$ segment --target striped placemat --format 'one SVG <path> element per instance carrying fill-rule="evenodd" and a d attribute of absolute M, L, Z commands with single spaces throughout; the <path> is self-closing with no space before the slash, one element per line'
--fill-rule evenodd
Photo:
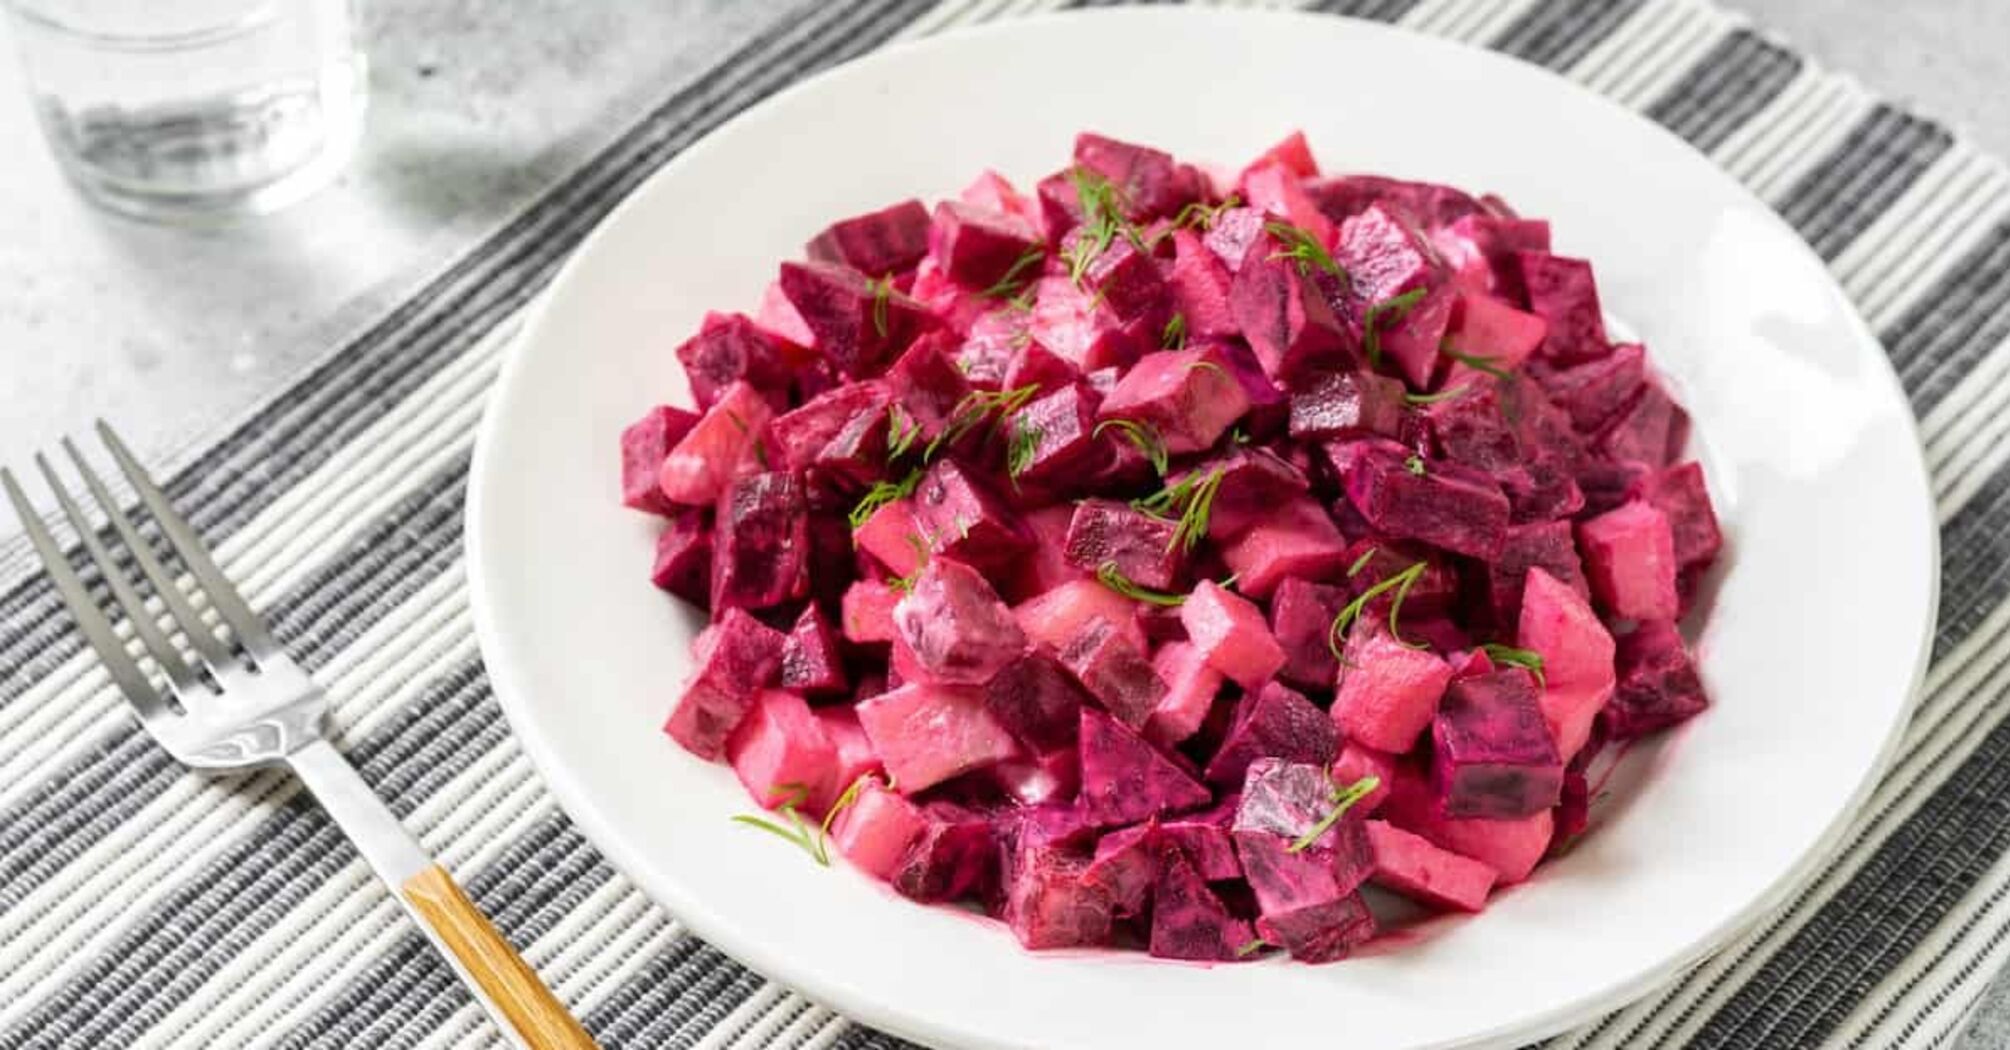
<path fill-rule="evenodd" d="M 1943 528 L 1944 587 L 1934 666 L 1896 767 L 1864 809 L 1836 862 L 1794 901 L 1715 958 L 1629 1007 L 1554 1041 L 1556 1048 L 1934 1046 L 1948 1042 L 2005 955 L 2010 880 L 2010 412 L 2010 176 L 1944 129 L 1876 99 L 1703 0 L 1328 0 L 1308 5 L 1488 46 L 1548 66 L 1673 128 L 1777 207 L 1823 255 L 1884 341 L 1920 418 Z M 469 625 L 460 523 L 472 430 L 516 318 L 581 236 L 650 171 L 746 105 L 799 78 L 894 39 L 1061 5 L 1017 0 L 807 2 L 688 78 L 588 164 L 228 434 L 190 456 L 170 487 L 255 602 L 273 611 L 279 636 L 333 691 L 340 746 L 609 1047 L 874 1047 L 896 1045 L 750 972 L 694 938 L 612 870 L 557 809 L 507 730 L 487 685 Z M 450 1047 L 501 1043 L 328 820 L 279 775 L 202 779 L 177 767 L 136 727 L 16 545 L 0 561 L 0 1047 Z"/>

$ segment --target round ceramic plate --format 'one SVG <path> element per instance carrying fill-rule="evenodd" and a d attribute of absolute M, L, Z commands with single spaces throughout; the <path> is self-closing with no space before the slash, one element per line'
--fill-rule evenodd
<path fill-rule="evenodd" d="M 618 866 L 693 930 L 748 964 L 847 1014 L 915 1040 L 954 1047 L 1067 1048 L 1344 1045 L 1349 1050 L 1516 1045 L 1615 1006 L 1724 941 L 1819 864 L 1884 761 L 1918 681 L 1936 601 L 1936 534 L 1910 414 L 1880 349 L 1815 256 L 1764 206 L 1674 136 L 1550 74 L 1488 53 L 1335 17 L 1136 8 L 1011 22 L 888 49 L 781 93 L 694 145 L 612 214 L 572 260 L 504 368 L 478 447 L 468 525 L 475 611 L 489 672 L 515 730 L 565 809 Z M 1065 164 L 1074 132 L 1086 128 L 1168 149 L 1185 158 L 1238 163 L 1294 128 L 1304 128 L 1327 170 L 1393 173 L 1499 193 L 1527 213 L 1552 219 L 1560 252 L 1594 259 L 1607 308 L 1643 336 L 1688 403 L 1730 544 L 1700 648 L 1714 710 L 1639 754 L 1593 836 L 1475 918 L 1433 921 L 1343 964 L 1181 965 L 1126 954 L 1028 954 L 1000 926 L 902 900 L 842 865 L 820 869 L 787 844 L 728 821 L 750 803 L 728 769 L 694 760 L 657 731 L 684 678 L 696 616 L 650 586 L 653 522 L 618 505 L 618 431 L 655 402 L 689 403 L 672 350 L 709 309 L 752 309 L 776 265 L 830 220 L 908 197 L 943 197 L 989 166 L 1025 184 Z"/>

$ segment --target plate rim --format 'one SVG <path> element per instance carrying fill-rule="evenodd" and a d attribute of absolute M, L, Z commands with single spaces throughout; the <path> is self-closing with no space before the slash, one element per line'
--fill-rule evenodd
<path fill-rule="evenodd" d="M 853 990 L 843 981 L 809 970 L 733 936 L 731 925 L 700 902 L 641 875 L 647 865 L 540 735 L 524 732 L 526 697 L 500 635 L 482 566 L 487 545 L 479 515 L 490 487 L 492 432 L 501 426 L 501 408 L 528 345 L 545 324 L 550 304 L 575 280 L 583 259 L 638 206 L 638 198 L 693 156 L 701 156 L 721 133 L 793 97 L 849 75 L 873 59 L 955 40 L 1010 33 L 1043 23 L 1155 19 L 1222 18 L 1349 25 L 1348 31 L 1397 36 L 1417 45 L 1479 56 L 1481 60 L 1540 74 L 1681 148 L 1706 165 L 1724 185 L 1748 202 L 1822 278 L 1849 329 L 1876 349 L 1877 380 L 1905 411 L 1899 414 L 1911 452 L 1904 462 L 1917 485 L 1914 502 L 1925 509 L 1926 542 L 1920 552 L 1926 611 L 1915 637 L 1905 698 L 1894 712 L 1877 754 L 1811 846 L 1764 890 L 1661 964 L 1593 994 L 1447 1045 L 1491 1047 L 1548 1038 L 1586 1020 L 1636 1001 L 1654 985 L 1714 954 L 1814 880 L 1818 870 L 1835 857 L 1854 817 L 1894 763 L 1932 662 L 1942 588 L 1939 527 L 1917 417 L 1879 337 L 1823 259 L 1773 207 L 1695 146 L 1662 125 L 1553 70 L 1488 49 L 1398 26 L 1340 14 L 1292 10 L 1178 5 L 1079 9 L 1006 17 L 885 44 L 800 79 L 749 105 L 707 132 L 628 191 L 574 247 L 507 341 L 476 432 L 462 517 L 472 623 L 494 693 L 516 739 L 563 810 L 614 867 L 694 934 L 763 977 L 804 993 L 849 1019 L 926 1045 L 1014 1046 L 961 1030 L 936 1030 L 923 1019 Z"/>

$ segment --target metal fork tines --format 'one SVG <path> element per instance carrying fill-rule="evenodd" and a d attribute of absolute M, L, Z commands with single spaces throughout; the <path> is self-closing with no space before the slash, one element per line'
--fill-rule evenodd
<path fill-rule="evenodd" d="M 110 524 L 110 537 L 101 538 L 100 531 L 45 455 L 35 459 L 91 563 L 108 587 L 112 606 L 139 641 L 139 649 L 167 681 L 159 688 L 37 515 L 11 472 L 0 469 L 0 481 L 78 626 L 149 731 L 177 759 L 193 767 L 226 768 L 273 762 L 316 737 L 325 704 L 320 690 L 278 646 L 186 522 L 111 429 L 100 422 L 99 435 L 194 588 L 191 596 L 74 443 L 65 438 L 63 445 L 84 487 Z M 222 638 L 197 607 L 197 599 L 215 613 L 228 635 Z M 122 549 L 138 572 L 134 577 L 107 546 L 108 540 Z M 165 630 L 147 595 L 155 598 L 174 631 Z"/>
<path fill-rule="evenodd" d="M 138 498 L 136 511 L 129 515 L 72 441 L 62 442 L 77 474 L 111 527 L 101 531 L 44 455 L 35 459 L 110 598 L 102 606 L 46 524 L 37 516 L 12 473 L 0 468 L 0 482 L 81 632 L 153 737 L 174 757 L 190 766 L 221 770 L 281 762 L 303 781 L 515 1045 L 536 1050 L 595 1050 L 593 1041 L 446 872 L 431 859 L 364 779 L 323 737 L 324 695 L 303 669 L 282 650 L 189 526 L 115 433 L 100 421 L 98 433 Z M 136 514 L 151 517 L 180 571 L 173 571 L 143 534 Z M 216 624 L 206 619 L 199 605 L 215 613 Z M 114 624 L 125 623 L 136 646 Z"/>

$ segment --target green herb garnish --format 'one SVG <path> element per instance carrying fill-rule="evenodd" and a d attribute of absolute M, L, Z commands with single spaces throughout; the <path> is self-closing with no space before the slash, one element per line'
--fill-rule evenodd
<path fill-rule="evenodd" d="M 1097 569 L 1097 579 L 1112 590 L 1131 599 L 1159 606 L 1172 607 L 1184 604 L 1187 599 L 1186 595 L 1163 592 L 1141 586 L 1124 575 L 1115 561 L 1105 561 Z"/>
<path fill-rule="evenodd" d="M 1363 551 L 1346 571 L 1347 578 L 1351 578 L 1359 574 L 1376 554 L 1378 549 L 1375 545 L 1371 545 Z"/>
<path fill-rule="evenodd" d="M 909 452 L 922 431 L 921 423 L 897 403 L 890 407 L 888 418 L 888 450 L 887 457 L 890 462 L 898 459 Z"/>
<path fill-rule="evenodd" d="M 1421 649 L 1421 644 L 1414 645 L 1402 639 L 1399 628 L 1400 609 L 1409 592 L 1427 568 L 1427 562 L 1418 561 L 1401 571 L 1375 583 L 1340 610 L 1329 630 L 1329 648 L 1337 659 L 1345 660 L 1342 647 L 1348 630 L 1374 599 L 1391 590 L 1395 592 L 1391 600 L 1388 623 L 1391 635 L 1398 643 Z M 1357 567 L 1368 559 L 1365 553 L 1357 563 Z"/>
<path fill-rule="evenodd" d="M 1414 476 L 1423 477 L 1426 472 L 1426 463 L 1421 456 L 1413 453 L 1406 458 L 1404 462 L 1405 469 Z"/>
<path fill-rule="evenodd" d="M 1480 651 L 1485 652 L 1494 663 L 1519 667 L 1529 672 L 1536 680 L 1538 687 L 1546 689 L 1546 679 L 1544 673 L 1544 660 L 1540 654 L 1532 650 L 1514 647 L 1498 643 L 1487 643 L 1479 646 Z"/>
<path fill-rule="evenodd" d="M 1156 472 L 1163 478 L 1169 468 L 1169 455 L 1157 431 L 1149 424 L 1118 418 L 1101 421 L 1092 432 L 1092 437 L 1100 436 L 1104 429 L 1114 427 L 1128 439 L 1152 464 Z"/>
<path fill-rule="evenodd" d="M 1328 814 L 1291 844 L 1287 849 L 1287 853 L 1299 853 L 1309 847 L 1335 825 L 1348 810 L 1378 788 L 1381 782 L 1379 776 L 1367 775 L 1344 788 L 1337 789 L 1331 796 L 1334 807 Z"/>
<path fill-rule="evenodd" d="M 953 444 L 969 431 L 989 421 L 995 422 L 1016 412 L 1030 402 L 1039 392 L 1039 384 L 1028 384 L 1021 387 L 997 391 L 977 390 L 965 395 L 952 410 L 949 420 L 940 434 L 930 442 L 924 452 L 924 460 L 932 460 L 943 447 Z"/>
<path fill-rule="evenodd" d="M 1453 360 L 1498 379 L 1506 379 L 1509 374 L 1507 370 L 1493 363 L 1499 359 L 1489 356 L 1468 354 L 1451 349 L 1448 342 L 1440 342 L 1440 352 Z"/>
<path fill-rule="evenodd" d="M 1381 333 L 1387 327 L 1401 322 L 1427 293 L 1424 288 L 1418 288 L 1371 305 L 1365 313 L 1363 321 L 1363 343 L 1365 356 L 1370 368 L 1379 368 L 1382 356 L 1381 343 Z"/>
<path fill-rule="evenodd" d="M 1206 472 L 1192 471 L 1178 481 L 1149 496 L 1132 502 L 1135 508 L 1163 519 L 1176 520 L 1177 524 L 1167 546 L 1168 553 L 1182 546 L 1191 553 L 1209 532 L 1212 507 L 1225 473 L 1225 467 L 1217 466 Z"/>
<path fill-rule="evenodd" d="M 1284 248 L 1272 253 L 1268 259 L 1286 259 L 1294 261 L 1301 276 L 1308 276 L 1314 266 L 1343 281 L 1349 277 L 1323 245 L 1310 233 L 1290 223 L 1279 221 L 1266 222 L 1264 229 L 1274 237 L 1285 244 Z"/>
<path fill-rule="evenodd" d="M 848 514 L 848 520 L 853 530 L 861 528 L 881 508 L 911 495 L 921 479 L 923 471 L 917 466 L 898 482 L 882 480 L 874 482 Z"/>
<path fill-rule="evenodd" d="M 1468 389 L 1467 384 L 1461 384 L 1436 393 L 1421 394 L 1405 393 L 1404 398 L 1405 402 L 1411 405 L 1426 405 L 1451 400 L 1464 394 Z"/>
<path fill-rule="evenodd" d="M 904 594 L 911 592 L 927 565 L 930 554 L 929 545 L 920 537 L 910 533 L 905 538 L 916 554 L 916 567 L 904 576 L 892 577 L 887 580 L 887 586 L 897 593 Z"/>
<path fill-rule="evenodd" d="M 771 792 L 773 796 L 784 799 L 775 811 L 786 818 L 786 825 L 760 816 L 735 814 L 733 821 L 768 832 L 794 844 L 805 851 L 820 866 L 830 867 L 829 837 L 832 826 L 838 815 L 855 804 L 866 783 L 877 778 L 875 773 L 867 773 L 854 780 L 829 808 L 819 825 L 813 828 L 801 817 L 800 808 L 808 799 L 808 788 L 800 783 L 790 782 L 778 785 Z M 889 778 L 885 784 L 890 790 L 893 781 Z"/>
<path fill-rule="evenodd" d="M 1079 286 L 1087 270 L 1121 232 L 1141 250 L 1147 248 L 1136 230 L 1125 218 L 1122 192 L 1101 174 L 1077 165 L 1068 174 L 1075 187 L 1083 218 L 1075 237 L 1063 254 L 1070 280 Z"/>
<path fill-rule="evenodd" d="M 1008 436 L 1006 464 L 1008 476 L 1016 490 L 1019 476 L 1032 466 L 1036 457 L 1043 434 L 1041 428 L 1020 415 L 1014 415 Z"/>
<path fill-rule="evenodd" d="M 979 294 L 994 299 L 1012 299 L 1023 293 L 1031 290 L 1029 286 L 1031 275 L 1025 272 L 1030 268 L 1038 266 L 1045 259 L 1045 250 L 1036 246 L 1023 251 L 998 279 Z"/>
<path fill-rule="evenodd" d="M 1267 941 L 1259 937 L 1251 940 L 1238 947 L 1235 951 L 1235 957 L 1240 960 L 1270 946 Z"/>
<path fill-rule="evenodd" d="M 1172 350 L 1182 349 L 1185 345 L 1187 336 L 1187 322 L 1183 313 L 1175 312 L 1162 328 L 1161 339 L 1162 345 L 1165 349 Z"/>
<path fill-rule="evenodd" d="M 889 304 L 894 291 L 890 276 L 883 276 L 871 281 L 873 298 L 872 307 L 872 323 L 878 336 L 883 339 L 889 335 L 889 323 L 888 318 Z"/>

